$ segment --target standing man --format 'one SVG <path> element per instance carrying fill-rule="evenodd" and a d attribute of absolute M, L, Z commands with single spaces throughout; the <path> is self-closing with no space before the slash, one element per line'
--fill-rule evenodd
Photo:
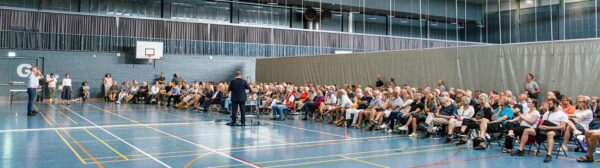
<path fill-rule="evenodd" d="M 376 88 L 380 88 L 384 86 L 384 81 L 383 83 L 381 75 L 377 75 L 376 78 L 377 79 L 376 83 L 375 87 L 376 85 Z"/>
<path fill-rule="evenodd" d="M 236 71 L 235 74 L 235 79 L 230 81 L 229 87 L 228 89 L 230 92 L 232 104 L 231 122 L 226 125 L 232 126 L 236 126 L 237 114 L 238 109 L 239 109 L 241 117 L 241 126 L 245 126 L 245 103 L 247 99 L 246 90 L 250 90 L 250 88 L 247 82 L 242 77 L 241 71 Z"/>
<path fill-rule="evenodd" d="M 529 98 L 536 99 L 541 91 L 541 89 L 538 83 L 534 81 L 533 82 L 534 77 L 533 74 L 529 73 L 526 77 L 527 84 L 526 85 L 526 90 L 528 93 Z"/>
<path fill-rule="evenodd" d="M 30 116 L 34 116 L 38 113 L 35 111 L 33 111 L 33 107 L 36 100 L 35 101 L 36 95 L 36 91 L 39 86 L 39 81 L 42 77 L 43 79 L 43 74 L 39 71 L 37 67 L 32 67 L 27 82 L 27 88 L 28 98 L 27 115 Z"/>

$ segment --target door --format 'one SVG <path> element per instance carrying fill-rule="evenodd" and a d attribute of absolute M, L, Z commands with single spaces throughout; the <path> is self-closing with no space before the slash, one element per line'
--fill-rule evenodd
<path fill-rule="evenodd" d="M 30 67 L 37 66 L 43 73 L 43 58 L 38 58 L 18 57 L 8 58 L 0 58 L 0 74 L 8 74 L 6 75 L 0 75 L 0 101 L 7 101 L 11 93 L 11 90 L 26 90 L 27 88 L 25 83 L 26 79 L 30 72 Z M 26 100 L 27 96 L 26 92 L 19 92 L 21 91 L 12 93 L 15 95 L 12 100 Z"/>

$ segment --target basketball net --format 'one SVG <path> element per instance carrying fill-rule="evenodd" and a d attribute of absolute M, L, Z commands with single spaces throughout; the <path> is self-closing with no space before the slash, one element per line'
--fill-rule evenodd
<path fill-rule="evenodd" d="M 153 62 L 153 58 L 154 54 L 146 54 L 147 58 L 148 56 L 148 61 L 149 63 Z"/>

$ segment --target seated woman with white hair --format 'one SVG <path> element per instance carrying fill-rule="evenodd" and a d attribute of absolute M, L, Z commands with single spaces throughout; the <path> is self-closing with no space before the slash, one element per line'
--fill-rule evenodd
<path fill-rule="evenodd" d="M 446 143 L 451 142 L 454 136 L 454 129 L 462 126 L 462 124 L 463 120 L 470 119 L 474 114 L 474 109 L 470 104 L 470 98 L 466 96 L 465 95 L 462 99 L 461 104 L 458 110 L 457 111 L 457 115 L 450 119 L 448 123 L 447 131 L 448 135 L 446 139 Z"/>

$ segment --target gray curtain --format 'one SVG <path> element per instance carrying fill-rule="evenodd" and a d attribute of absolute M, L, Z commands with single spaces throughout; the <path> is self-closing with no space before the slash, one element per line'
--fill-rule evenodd
<path fill-rule="evenodd" d="M 533 73 L 544 92 L 558 90 L 567 95 L 573 96 L 580 95 L 600 95 L 600 72 L 600 40 L 581 40 L 577 41 L 551 42 L 481 46 L 384 52 L 313 56 L 280 58 L 269 58 L 257 59 L 257 82 L 279 82 L 286 81 L 295 83 L 312 82 L 327 84 L 349 84 L 374 85 L 375 75 L 381 74 L 386 79 L 391 77 L 396 79 L 397 84 L 407 84 L 415 86 L 436 86 L 437 80 L 446 80 L 449 87 L 487 91 L 491 89 L 498 90 L 511 90 L 514 94 L 522 92 L 525 88 L 525 76 L 529 73 Z"/>

